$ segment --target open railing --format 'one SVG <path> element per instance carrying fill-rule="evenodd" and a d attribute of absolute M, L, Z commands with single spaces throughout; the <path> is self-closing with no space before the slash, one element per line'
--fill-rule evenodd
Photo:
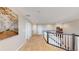
<path fill-rule="evenodd" d="M 59 33 L 56 33 L 56 31 L 44 31 L 44 37 L 46 42 L 51 45 L 64 49 L 68 51 L 75 51 L 75 36 L 79 36 L 79 35 L 72 34 L 68 34 L 64 33 L 63 34 Z"/>

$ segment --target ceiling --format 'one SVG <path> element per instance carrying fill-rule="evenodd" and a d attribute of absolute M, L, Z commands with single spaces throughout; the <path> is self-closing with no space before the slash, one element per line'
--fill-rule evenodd
<path fill-rule="evenodd" d="M 16 9 L 20 11 L 24 17 L 28 18 L 28 20 L 32 22 L 34 24 L 52 24 L 61 23 L 68 22 L 74 20 L 78 20 L 79 18 L 79 7 L 21 7 L 17 8 L 16 6 Z"/>

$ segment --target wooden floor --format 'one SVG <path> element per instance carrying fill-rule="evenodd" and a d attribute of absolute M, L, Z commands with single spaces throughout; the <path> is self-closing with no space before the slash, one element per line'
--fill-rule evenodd
<path fill-rule="evenodd" d="M 27 42 L 20 50 L 21 51 L 64 51 L 64 50 L 50 45 L 46 43 L 44 39 L 43 40 L 43 36 L 39 35 L 33 35 L 33 37 L 29 40 Z"/>

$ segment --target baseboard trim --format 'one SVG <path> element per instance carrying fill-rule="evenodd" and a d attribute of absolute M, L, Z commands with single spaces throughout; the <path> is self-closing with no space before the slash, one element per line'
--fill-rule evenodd
<path fill-rule="evenodd" d="M 26 39 L 16 50 L 16 51 L 20 51 L 18 50 L 21 49 L 24 45 L 25 43 L 26 45 Z"/>

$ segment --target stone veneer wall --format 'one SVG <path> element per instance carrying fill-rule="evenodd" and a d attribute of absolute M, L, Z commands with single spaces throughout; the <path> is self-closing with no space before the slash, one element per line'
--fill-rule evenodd
<path fill-rule="evenodd" d="M 0 32 L 6 31 L 7 30 L 11 30 L 17 32 L 18 32 L 18 20 L 17 16 L 13 13 L 11 13 L 10 15 L 8 14 L 1 13 L 1 10 L 0 13 Z M 14 17 L 15 16 L 17 18 L 14 18 L 16 19 L 12 18 L 12 16 Z M 11 16 L 10 17 L 11 14 L 13 15 Z M 5 8 L 5 7 L 4 6 L 4 8 Z M 1 8 L 0 7 L 0 9 L 1 9 Z M 4 11 L 5 13 L 5 10 Z M 8 11 L 8 13 L 9 13 L 9 12 Z"/>

